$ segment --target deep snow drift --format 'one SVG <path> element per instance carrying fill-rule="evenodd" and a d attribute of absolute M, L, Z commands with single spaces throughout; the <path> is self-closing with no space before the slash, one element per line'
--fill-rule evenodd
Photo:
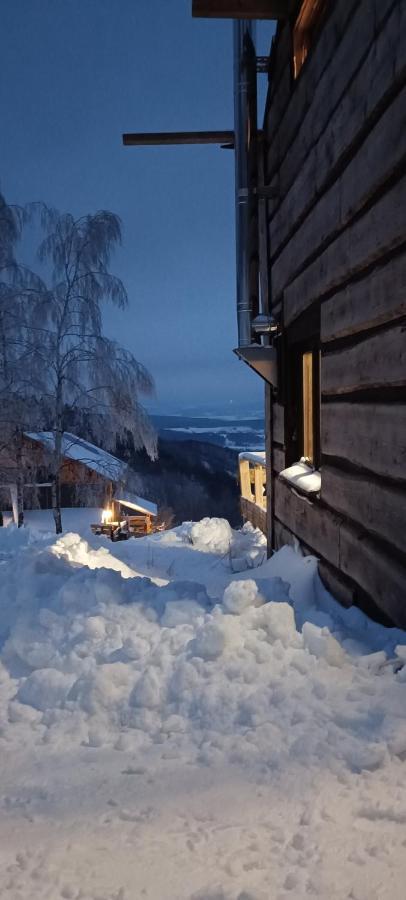
<path fill-rule="evenodd" d="M 266 562 L 263 536 L 249 527 L 234 533 L 226 521 L 208 519 L 159 535 L 114 545 L 89 533 L 82 510 L 70 515 L 80 533 L 70 532 L 58 540 L 44 530 L 40 513 L 31 517 L 32 527 L 0 529 L 0 744 L 2 767 L 0 794 L 0 899 L 71 898 L 78 900 L 276 900 L 314 896 L 327 900 L 403 900 L 406 874 L 406 665 L 406 633 L 370 622 L 358 609 L 344 610 L 325 592 L 316 573 L 316 562 L 285 548 Z"/>

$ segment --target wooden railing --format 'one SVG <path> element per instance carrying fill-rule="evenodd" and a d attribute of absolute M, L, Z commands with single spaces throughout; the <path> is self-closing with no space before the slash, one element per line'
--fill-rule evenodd
<path fill-rule="evenodd" d="M 244 521 L 249 521 L 266 535 L 266 510 L 267 506 L 266 489 L 266 479 L 265 452 L 260 451 L 256 452 L 244 452 L 239 454 L 239 472 L 241 499 L 241 513 Z"/>

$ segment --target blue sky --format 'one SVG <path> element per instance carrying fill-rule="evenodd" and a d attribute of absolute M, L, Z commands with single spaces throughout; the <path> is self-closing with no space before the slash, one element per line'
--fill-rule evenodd
<path fill-rule="evenodd" d="M 2 42 L 0 90 L 2 137 L 0 152 L 0 184 L 9 201 L 41 200 L 78 215 L 106 207 L 119 214 L 123 221 L 124 243 L 111 268 L 124 279 L 130 298 L 130 308 L 123 313 L 107 309 L 104 316 L 106 333 L 122 342 L 150 369 L 157 383 L 157 405 L 163 410 L 187 406 L 261 404 L 262 382 L 230 352 L 236 344 L 233 153 L 215 147 L 123 148 L 120 135 L 125 131 L 216 129 L 233 128 L 232 22 L 192 19 L 190 0 L 2 0 Z M 272 32 L 272 23 L 258 25 L 258 53 L 268 52 Z"/>

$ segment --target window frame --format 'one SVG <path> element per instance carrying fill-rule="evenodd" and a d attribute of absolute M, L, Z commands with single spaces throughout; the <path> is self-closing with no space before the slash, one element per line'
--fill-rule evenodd
<path fill-rule="evenodd" d="M 313 342 L 311 346 L 302 349 L 301 354 L 302 367 L 301 378 L 301 426 L 300 435 L 301 457 L 306 458 L 311 466 L 317 470 L 320 466 L 320 405 L 321 401 L 320 392 L 320 346 Z M 304 360 L 305 355 L 311 355 L 311 434 L 312 454 L 310 457 L 306 452 L 306 432 L 305 409 Z"/>
<path fill-rule="evenodd" d="M 287 328 L 285 352 L 286 362 L 286 388 L 285 397 L 286 419 L 286 465 L 290 466 L 296 463 L 305 456 L 304 429 L 303 356 L 308 353 L 312 353 L 312 423 L 313 457 L 309 465 L 316 470 L 320 468 L 321 460 L 321 404 L 320 381 L 321 355 L 320 330 L 320 309 L 306 314 Z"/>

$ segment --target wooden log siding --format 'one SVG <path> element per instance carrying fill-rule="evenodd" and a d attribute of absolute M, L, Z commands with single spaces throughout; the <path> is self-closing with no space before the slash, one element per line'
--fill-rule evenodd
<path fill-rule="evenodd" d="M 406 253 L 401 253 L 383 265 L 375 267 L 367 276 L 349 285 L 321 305 L 321 341 L 324 343 L 359 333 L 363 330 L 381 325 L 406 315 Z"/>
<path fill-rule="evenodd" d="M 322 501 L 354 523 L 360 525 L 378 538 L 383 539 L 406 556 L 406 483 L 403 488 L 383 483 L 375 478 L 347 472 L 328 465 L 323 465 L 322 475 L 321 496 Z"/>
<path fill-rule="evenodd" d="M 341 518 L 323 507 L 318 501 L 313 502 L 293 489 L 281 479 L 277 478 L 275 482 L 275 514 L 277 519 L 291 530 L 294 534 L 317 554 L 321 554 L 325 559 L 339 569 L 340 542 L 339 533 Z"/>
<path fill-rule="evenodd" d="M 377 333 L 351 347 L 346 347 L 336 352 L 331 352 L 323 356 L 321 367 L 321 389 L 323 395 L 342 395 L 362 390 L 383 387 L 406 386 L 406 325 L 400 325 Z"/>
<path fill-rule="evenodd" d="M 286 326 L 290 323 L 314 301 L 334 291 L 356 277 L 383 257 L 403 244 L 405 240 L 406 226 L 406 176 L 383 195 L 376 204 L 342 232 L 284 291 L 284 318 Z"/>
<path fill-rule="evenodd" d="M 357 583 L 374 601 L 379 608 L 399 627 L 406 628 L 406 567 L 384 552 L 381 546 L 363 532 L 349 526 L 342 525 L 340 532 L 340 567 L 343 572 Z"/>
<path fill-rule="evenodd" d="M 344 606 L 349 607 L 356 602 L 356 586 L 345 576 L 338 577 L 336 569 L 324 560 L 319 559 L 318 564 L 318 572 L 324 584 L 334 597 Z M 279 549 L 286 545 L 296 548 L 297 544 L 297 536 L 276 519 L 275 526 L 275 549 Z M 315 555 L 314 549 L 308 547 L 305 543 L 301 542 L 301 549 L 304 555 Z"/>
<path fill-rule="evenodd" d="M 268 159 L 268 167 L 270 174 L 288 154 L 289 148 L 293 148 L 299 132 L 303 141 L 302 148 L 302 163 L 324 130 L 330 117 L 363 61 L 365 53 L 373 42 L 375 33 L 374 17 L 371 13 L 371 0 L 357 0 L 353 3 L 348 0 L 336 0 L 330 7 L 329 17 L 306 61 L 306 77 L 303 71 L 297 81 L 288 107 L 283 118 L 278 124 L 280 139 L 280 159 L 273 159 L 271 144 Z M 283 189 L 289 188 L 289 183 L 283 180 Z M 359 39 L 360 33 L 364 36 Z"/>
<path fill-rule="evenodd" d="M 278 184 L 279 195 L 267 203 L 273 303 L 289 336 L 301 326 L 302 318 L 288 331 L 303 312 L 303 326 L 320 309 L 321 371 L 321 433 L 322 475 L 320 499 L 309 499 L 277 476 L 286 460 L 284 418 L 294 416 L 289 384 L 282 385 L 281 403 L 274 403 L 273 439 L 270 456 L 273 473 L 274 502 L 267 524 L 275 546 L 299 541 L 305 553 L 313 552 L 320 560 L 320 574 L 342 603 L 360 602 L 382 610 L 397 624 L 406 625 L 406 443 L 406 367 L 406 3 L 400 0 L 333 0 L 299 77 L 288 89 L 291 51 L 288 47 L 289 25 L 278 26 L 278 55 L 274 57 L 263 131 L 266 148 L 266 182 Z"/>
<path fill-rule="evenodd" d="M 406 88 L 403 88 L 376 123 L 338 179 L 321 197 L 317 187 L 316 172 L 308 173 L 306 165 L 295 182 L 292 189 L 270 224 L 270 245 L 275 260 L 273 288 L 277 296 L 281 289 L 294 273 L 292 263 L 297 273 L 316 247 L 320 246 L 349 223 L 392 176 L 396 170 L 400 171 L 406 160 Z M 279 256 L 278 249 L 285 243 L 287 234 L 295 227 L 307 206 L 311 205 L 318 195 L 318 200 Z M 310 154 L 309 159 L 317 171 L 321 171 L 325 180 L 331 181 L 331 170 L 326 162 L 319 166 L 316 151 Z M 354 109 L 353 120 L 358 121 L 359 131 L 359 109 Z M 309 183 L 314 185 L 314 190 L 309 192 Z"/>
<path fill-rule="evenodd" d="M 403 89 L 378 122 L 337 181 L 333 185 L 320 199 L 274 263 L 273 270 L 273 288 L 277 296 L 296 272 L 300 271 L 318 247 L 331 240 L 345 228 L 348 224 L 368 203 L 371 199 L 393 175 L 397 171 L 406 171 L 406 89 Z M 272 229 L 269 243 L 273 247 Z"/>
<path fill-rule="evenodd" d="M 324 463 L 326 456 L 343 459 L 357 466 L 381 476 L 406 481 L 406 403 L 357 403 L 341 402 L 322 404 L 321 419 L 321 443 Z"/>
<path fill-rule="evenodd" d="M 405 60 L 401 65 L 400 56 L 404 43 L 399 25 L 399 9 L 395 6 L 390 17 L 385 22 L 377 40 L 372 43 L 365 59 L 341 99 L 317 140 L 304 152 L 301 133 L 293 136 L 291 145 L 281 163 L 278 175 L 280 183 L 281 205 L 274 203 L 275 212 L 270 225 L 270 233 L 274 253 L 284 244 L 297 222 L 313 204 L 315 196 L 319 196 L 347 164 L 350 149 L 358 143 L 361 135 L 366 135 L 381 111 L 385 109 L 386 98 L 390 95 L 405 81 Z M 395 57 L 400 60 L 395 81 L 393 69 Z M 309 185 L 313 185 L 314 191 L 309 191 Z"/>

